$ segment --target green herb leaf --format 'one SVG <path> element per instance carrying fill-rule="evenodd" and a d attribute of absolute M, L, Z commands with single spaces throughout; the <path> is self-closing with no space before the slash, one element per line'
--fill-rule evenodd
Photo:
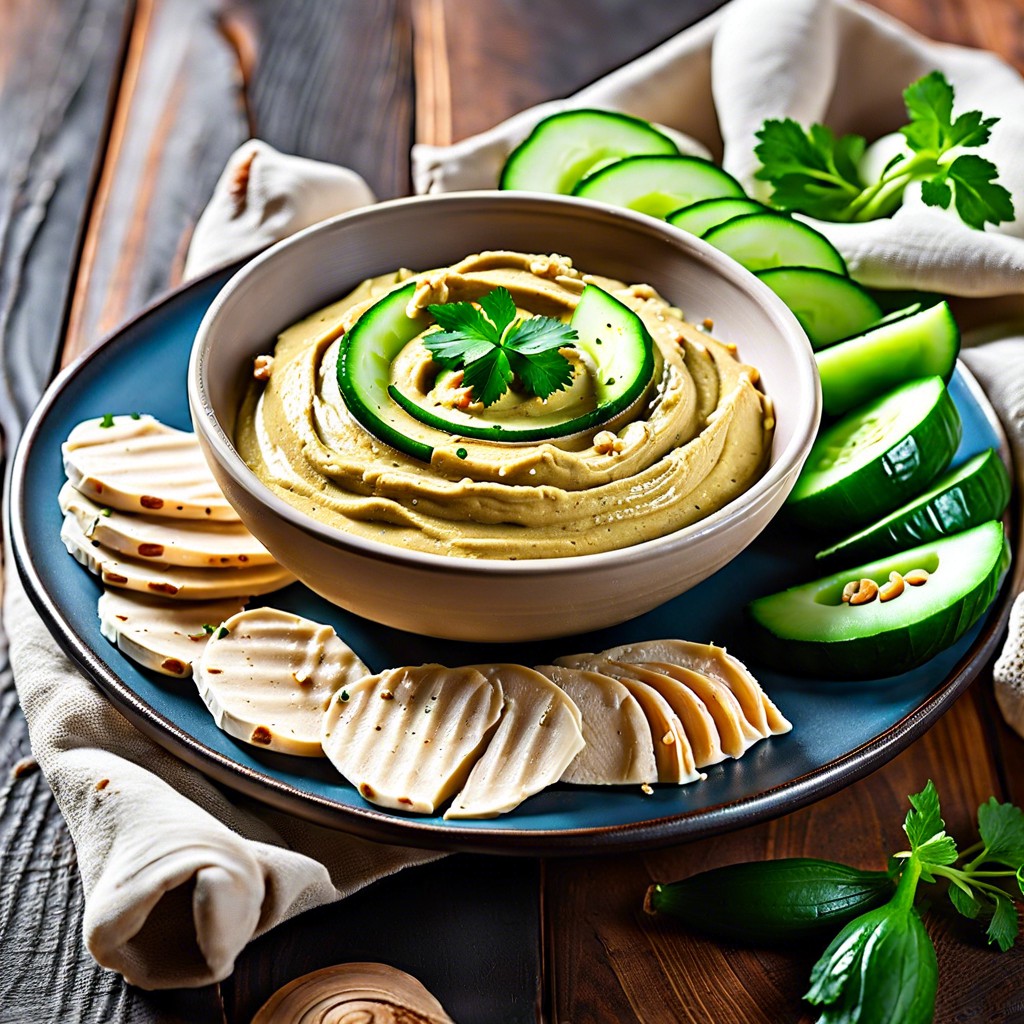
<path fill-rule="evenodd" d="M 952 198 L 952 189 L 942 174 L 922 183 L 921 192 L 923 202 L 927 205 L 947 209 Z"/>
<path fill-rule="evenodd" d="M 912 851 L 917 857 L 922 867 L 950 865 L 957 860 L 957 848 L 954 839 L 946 835 L 944 822 L 941 817 L 938 794 L 933 783 L 930 779 L 922 792 L 908 797 L 913 808 L 908 814 L 904 825 L 904 829 L 910 841 Z M 926 881 L 934 880 L 926 872 Z"/>
<path fill-rule="evenodd" d="M 985 860 L 1002 864 L 1014 870 L 1024 868 L 1024 811 L 1012 804 L 997 802 L 994 796 L 988 802 L 981 805 L 978 810 L 979 833 L 985 848 Z"/>
<path fill-rule="evenodd" d="M 977 229 L 1015 219 L 1011 194 L 995 181 L 998 172 L 992 163 L 974 154 L 957 154 L 958 150 L 986 144 L 999 118 L 987 118 L 979 111 L 967 111 L 953 119 L 954 87 L 936 70 L 909 85 L 903 94 L 910 123 L 900 129 L 912 154 L 892 157 L 874 182 L 863 182 L 858 167 L 865 148 L 864 138 L 854 135 L 835 136 L 827 127 L 815 124 L 806 130 L 793 120 L 766 120 L 757 135 L 759 142 L 754 151 L 763 165 L 755 176 L 774 185 L 771 203 L 784 211 L 798 211 L 832 221 L 865 221 L 889 215 L 900 205 L 905 187 L 911 181 L 921 181 L 924 204 L 948 209 L 951 201 L 963 222 Z"/>
<path fill-rule="evenodd" d="M 954 205 L 961 219 L 971 227 L 982 230 L 987 222 L 995 224 L 1014 220 L 1014 207 L 1009 190 L 994 182 L 999 172 L 991 162 L 973 154 L 965 154 L 956 158 L 947 169 L 948 176 L 954 187 Z"/>
<path fill-rule="evenodd" d="M 1006 952 L 1013 946 L 1018 932 L 1019 923 L 1015 905 L 1009 897 L 1003 894 L 992 893 L 995 904 L 995 909 L 987 930 L 988 942 L 997 944 L 1002 952 Z"/>
<path fill-rule="evenodd" d="M 486 407 L 491 405 L 503 395 L 514 379 L 514 373 L 511 367 L 508 356 L 502 348 L 493 346 L 486 354 L 465 365 L 463 383 L 471 388 L 475 399 Z"/>
<path fill-rule="evenodd" d="M 865 147 L 865 138 L 849 134 L 838 139 L 827 127 L 813 124 L 807 132 L 792 119 L 766 121 L 756 136 L 761 141 L 754 151 L 763 166 L 756 174 L 757 178 L 771 182 L 774 186 L 772 204 L 783 210 L 796 210 L 827 219 L 841 219 L 840 215 L 864 188 L 857 166 Z"/>
<path fill-rule="evenodd" d="M 577 336 L 576 331 L 563 322 L 543 317 L 535 317 L 522 322 L 505 342 L 506 349 L 516 353 L 511 364 L 527 391 L 542 398 L 546 398 L 569 385 L 573 376 L 572 366 L 559 350 L 564 347 L 571 347 Z"/>
<path fill-rule="evenodd" d="M 968 111 L 953 120 L 952 114 L 954 89 L 940 71 L 933 71 L 910 85 L 902 94 L 911 124 L 901 129 L 911 148 L 917 152 L 943 152 L 955 146 L 976 147 L 988 142 L 991 127 L 998 122 L 998 118 L 985 119 L 980 111 Z"/>
<path fill-rule="evenodd" d="M 810 989 L 804 998 L 813 1004 L 826 1005 L 818 1024 L 851 1024 L 855 1021 L 898 1021 L 902 1024 L 926 1024 L 932 1020 L 938 977 L 937 961 L 933 945 L 916 911 L 911 907 L 903 908 L 892 903 L 857 918 L 843 929 L 813 968 Z"/>
<path fill-rule="evenodd" d="M 468 302 L 431 305 L 427 308 L 442 329 L 425 335 L 424 344 L 435 360 L 448 369 L 464 369 L 463 383 L 472 389 L 474 399 L 487 407 L 499 399 L 518 376 L 525 390 L 543 399 L 568 385 L 572 378 L 572 366 L 558 349 L 571 346 L 577 336 L 575 330 L 560 321 L 545 317 L 534 317 L 519 321 L 514 301 L 507 289 L 500 287 L 479 297 L 479 308 Z"/>
<path fill-rule="evenodd" d="M 112 428 L 114 425 L 114 415 L 110 413 L 105 413 L 102 417 L 99 424 L 100 428 Z"/>
<path fill-rule="evenodd" d="M 509 291 L 503 287 L 499 287 L 480 297 L 478 301 L 481 308 L 497 329 L 500 336 L 516 318 L 517 314 L 515 303 Z"/>
<path fill-rule="evenodd" d="M 973 920 L 979 916 L 981 909 L 981 903 L 970 889 L 962 884 L 951 880 L 948 892 L 950 901 L 958 912 L 965 917 Z"/>

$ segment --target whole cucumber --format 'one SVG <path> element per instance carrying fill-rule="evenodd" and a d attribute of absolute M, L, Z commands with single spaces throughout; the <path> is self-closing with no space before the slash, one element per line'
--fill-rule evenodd
<path fill-rule="evenodd" d="M 767 943 L 782 939 L 797 940 L 835 934 L 846 922 L 888 901 L 894 892 L 894 881 L 884 871 L 864 871 L 834 862 L 808 858 L 794 858 L 740 863 L 703 872 L 680 881 L 649 886 L 643 906 L 649 914 L 661 913 L 677 918 L 690 927 L 716 938 L 745 943 Z"/>

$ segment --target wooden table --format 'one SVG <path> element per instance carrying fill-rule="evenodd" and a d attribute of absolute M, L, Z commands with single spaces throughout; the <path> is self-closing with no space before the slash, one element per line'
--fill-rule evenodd
<path fill-rule="evenodd" d="M 534 102 L 567 94 L 657 43 L 718 5 L 715 0 L 494 0 L 7 0 L 0 8 L 0 323 L 4 380 L 3 425 L 8 447 L 54 370 L 178 281 L 190 232 L 230 151 L 252 133 L 287 151 L 346 164 L 362 173 L 383 199 L 409 192 L 408 149 L 413 140 L 445 142 L 471 134 Z M 882 770 L 829 799 L 773 822 L 710 840 L 641 855 L 538 862 L 458 858 L 384 882 L 338 907 L 308 913 L 250 946 L 229 981 L 200 990 L 146 994 L 97 967 L 82 947 L 82 894 L 72 844 L 44 779 L 34 768 L 8 668 L 0 677 L 0 760 L 6 780 L 0 793 L 0 1022 L 220 1022 L 243 1024 L 274 988 L 317 966 L 373 954 L 419 972 L 459 1021 L 768 1023 L 813 1019 L 800 1002 L 814 951 L 743 950 L 700 940 L 663 921 L 645 921 L 638 907 L 646 884 L 740 859 L 817 854 L 877 868 L 900 842 L 907 795 L 935 778 L 951 832 L 968 834 L 977 805 L 991 794 L 1024 804 L 1024 743 L 1001 725 L 986 673 L 933 729 Z M 926 917 L 938 949 L 941 978 L 939 1022 L 1024 1022 L 1023 950 L 996 954 L 939 903 Z M 933 37 L 988 47 L 1024 68 L 1024 0 L 880 0 L 880 6 Z M 498 992 L 502 1011 L 487 1010 L 484 995 Z"/>

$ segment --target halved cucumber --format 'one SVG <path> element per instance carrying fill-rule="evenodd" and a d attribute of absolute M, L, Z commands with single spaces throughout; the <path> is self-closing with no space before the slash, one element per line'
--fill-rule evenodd
<path fill-rule="evenodd" d="M 562 419 L 545 419 L 542 424 L 526 425 L 488 421 L 446 406 L 425 407 L 393 385 L 387 387 L 388 394 L 406 413 L 423 423 L 445 433 L 475 439 L 509 443 L 532 442 L 568 436 L 608 422 L 631 405 L 645 393 L 654 374 L 654 343 L 641 318 L 617 299 L 594 284 L 587 284 L 569 322 L 577 332 L 575 345 L 589 356 L 595 368 L 594 385 L 597 402 L 592 410 L 574 416 L 568 411 Z"/>
<path fill-rule="evenodd" d="M 674 142 L 647 122 L 628 115 L 604 110 L 578 109 L 555 114 L 539 122 L 528 137 L 509 155 L 500 177 L 499 188 L 568 194 L 580 179 L 597 167 L 627 156 L 642 154 L 678 155 L 678 149 Z"/>
<path fill-rule="evenodd" d="M 806 333 L 814 349 L 819 349 L 866 330 L 881 318 L 882 312 L 878 304 L 866 290 L 847 276 L 820 269 L 800 267 L 780 267 L 757 272 L 757 276 L 777 294 L 795 315 Z"/>
<path fill-rule="evenodd" d="M 790 512 L 799 522 L 819 530 L 836 531 L 858 527 L 887 514 L 926 488 L 949 464 L 958 445 L 962 428 L 960 416 L 940 377 L 929 377 L 903 386 L 853 412 L 820 433 L 787 502 Z"/>
<path fill-rule="evenodd" d="M 739 198 L 704 199 L 667 214 L 666 220 L 674 226 L 700 237 L 717 225 L 738 216 L 765 211 L 764 205 L 752 199 Z"/>
<path fill-rule="evenodd" d="M 918 377 L 936 375 L 948 381 L 953 372 L 960 344 L 960 332 L 947 302 L 942 302 L 911 315 L 884 324 L 865 333 L 832 346 L 816 354 L 822 389 L 824 411 L 829 415 L 839 415 L 905 381 Z"/>
<path fill-rule="evenodd" d="M 1009 562 L 1009 551 L 1000 522 L 991 521 L 965 532 L 751 602 L 747 609 L 755 625 L 755 640 L 762 660 L 783 671 L 827 679 L 861 679 L 887 677 L 915 668 L 955 642 L 978 620 L 995 596 Z M 922 568 L 930 575 L 922 586 L 904 585 L 902 593 L 890 600 L 853 605 L 841 601 L 844 587 L 853 580 L 870 579 L 881 587 L 889 581 L 891 572 L 905 573 Z"/>
<path fill-rule="evenodd" d="M 661 218 L 681 207 L 707 199 L 728 197 L 745 198 L 744 190 L 733 177 L 711 162 L 697 157 L 656 155 L 629 157 L 595 171 L 579 182 L 573 190 L 574 195 L 636 210 Z"/>
<path fill-rule="evenodd" d="M 1001 517 L 1009 502 L 1011 487 L 1009 475 L 997 451 L 990 448 L 942 475 L 929 490 L 876 523 L 818 553 L 816 559 L 835 562 L 841 559 L 847 563 L 891 552 L 958 533 L 987 521 Z"/>
<path fill-rule="evenodd" d="M 704 240 L 729 255 L 747 269 L 756 272 L 779 267 L 814 267 L 843 275 L 847 273 L 845 262 L 840 254 L 826 237 L 807 225 L 778 213 L 766 212 L 746 215 L 729 220 L 705 233 Z"/>

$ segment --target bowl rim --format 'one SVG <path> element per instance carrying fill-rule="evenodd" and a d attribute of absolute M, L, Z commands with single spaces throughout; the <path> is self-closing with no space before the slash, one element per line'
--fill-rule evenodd
<path fill-rule="evenodd" d="M 695 236 L 645 214 L 578 197 L 509 190 L 470 190 L 449 193 L 420 195 L 389 200 L 340 214 L 294 233 L 254 256 L 233 274 L 214 299 L 202 319 L 191 348 L 187 376 L 188 402 L 194 425 L 233 482 L 288 525 L 334 548 L 341 548 L 367 559 L 429 571 L 457 572 L 475 576 L 560 576 L 613 570 L 624 564 L 662 557 L 713 532 L 722 532 L 769 498 L 804 461 L 815 438 L 822 414 L 822 396 L 817 366 L 809 340 L 794 314 L 771 289 L 737 262 Z M 802 348 L 807 359 L 794 361 L 804 391 L 810 384 L 811 414 L 798 424 L 788 444 L 758 480 L 743 493 L 707 517 L 667 534 L 608 551 L 554 557 L 511 559 L 471 558 L 407 549 L 389 543 L 367 539 L 315 520 L 274 493 L 241 458 L 208 399 L 206 367 L 211 334 L 221 313 L 234 293 L 246 285 L 249 279 L 316 236 L 338 230 L 340 226 L 429 205 L 525 202 L 571 210 L 607 222 L 620 222 L 639 233 L 663 237 L 687 251 L 697 265 L 720 275 L 758 300 L 790 347 Z"/>

